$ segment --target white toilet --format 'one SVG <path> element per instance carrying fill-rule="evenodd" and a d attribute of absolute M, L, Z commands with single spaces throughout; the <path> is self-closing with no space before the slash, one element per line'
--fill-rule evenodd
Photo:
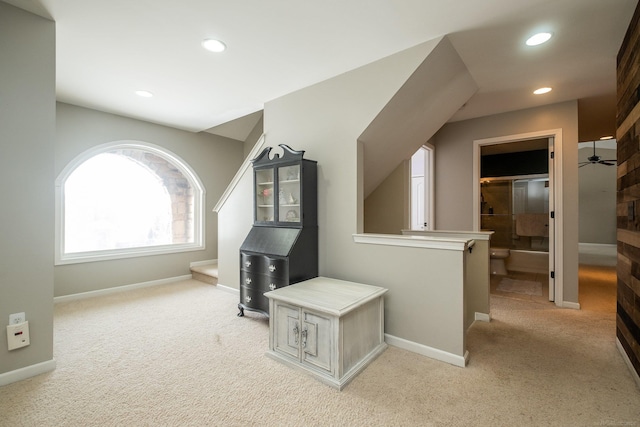
<path fill-rule="evenodd" d="M 507 248 L 500 248 L 490 247 L 490 270 L 491 274 L 498 275 L 507 275 L 507 271 L 505 265 L 505 260 L 510 254 L 510 250 Z"/>

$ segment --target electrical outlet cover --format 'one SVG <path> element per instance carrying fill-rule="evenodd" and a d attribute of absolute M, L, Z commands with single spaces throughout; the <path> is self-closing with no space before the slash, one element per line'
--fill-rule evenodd
<path fill-rule="evenodd" d="M 19 324 L 11 325 L 7 325 L 7 334 L 8 350 L 12 350 L 16 349 L 30 345 L 30 341 L 29 330 L 28 322 L 24 322 Z"/>
<path fill-rule="evenodd" d="M 10 314 L 9 319 L 9 324 L 11 325 L 18 324 L 22 323 L 26 321 L 26 316 L 24 312 L 20 312 L 22 313 L 18 313 Z"/>

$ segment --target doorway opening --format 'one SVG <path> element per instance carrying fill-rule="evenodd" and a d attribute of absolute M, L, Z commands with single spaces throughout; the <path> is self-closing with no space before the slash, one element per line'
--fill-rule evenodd
<path fill-rule="evenodd" d="M 411 162 L 410 203 L 411 205 L 409 222 L 411 230 L 433 230 L 434 218 L 434 211 L 433 206 L 434 194 L 433 187 L 434 181 L 433 177 L 434 171 L 434 147 L 427 144 L 418 149 L 411 157 Z"/>
<path fill-rule="evenodd" d="M 504 253 L 508 254 L 504 260 L 506 270 L 496 272 L 504 278 L 491 276 L 495 286 L 501 282 L 504 288 L 516 293 L 523 292 L 532 297 L 554 301 L 558 306 L 562 306 L 561 225 L 561 205 L 560 201 L 561 175 L 560 165 L 561 145 L 561 130 L 554 130 L 474 141 L 474 184 L 473 189 L 475 213 L 474 218 L 474 230 L 493 230 L 491 246 L 500 249 L 497 253 L 502 258 Z"/>

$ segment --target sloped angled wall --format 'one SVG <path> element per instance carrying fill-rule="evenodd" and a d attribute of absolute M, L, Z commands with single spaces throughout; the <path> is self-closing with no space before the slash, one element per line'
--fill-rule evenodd
<path fill-rule="evenodd" d="M 459 55 L 447 37 L 443 37 L 369 125 L 359 138 L 362 143 L 364 151 L 364 197 L 368 197 L 383 180 L 404 160 L 408 159 L 418 148 L 424 144 L 471 98 L 478 88 L 476 84 Z"/>

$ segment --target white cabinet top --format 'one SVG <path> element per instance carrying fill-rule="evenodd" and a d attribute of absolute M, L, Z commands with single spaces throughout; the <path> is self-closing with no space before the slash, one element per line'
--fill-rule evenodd
<path fill-rule="evenodd" d="M 318 277 L 277 289 L 263 294 L 268 298 L 337 316 L 341 316 L 359 307 L 369 301 L 382 295 L 387 292 L 385 288 L 346 281 L 324 277 Z"/>

